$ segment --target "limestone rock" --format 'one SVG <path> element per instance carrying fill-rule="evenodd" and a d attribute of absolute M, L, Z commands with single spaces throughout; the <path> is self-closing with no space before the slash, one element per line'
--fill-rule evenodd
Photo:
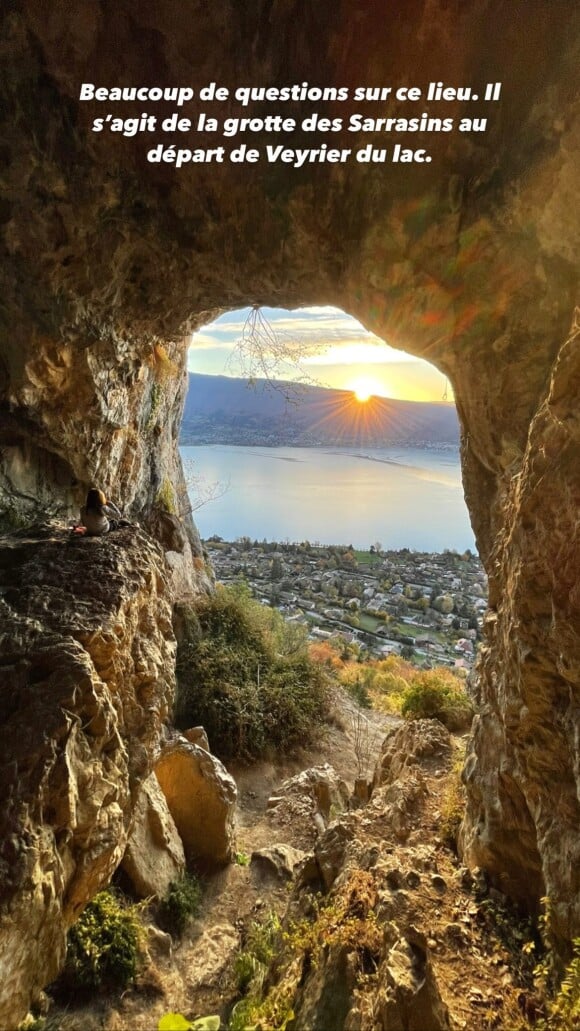
<path fill-rule="evenodd" d="M 1 875 L 0 946 L 3 973 L 0 982 L 0 1026 L 12 1027 L 26 1014 L 30 997 L 57 975 L 64 956 L 66 932 L 93 895 L 108 883 L 125 850 L 133 818 L 134 799 L 148 774 L 174 692 L 174 643 L 169 595 L 161 552 L 145 534 L 135 529 L 116 531 L 105 538 L 75 539 L 60 528 L 48 526 L 0 539 L 0 661 L 2 668 L 0 746 L 0 871 Z"/>
<path fill-rule="evenodd" d="M 210 748 L 207 734 L 204 728 L 199 726 L 183 731 L 183 735 L 190 743 L 198 745 L 206 751 L 210 753 Z"/>
<path fill-rule="evenodd" d="M 349 791 L 345 782 L 340 779 L 331 765 L 326 763 L 321 766 L 308 769 L 285 781 L 278 790 L 278 794 L 286 796 L 304 795 L 312 798 L 315 805 L 315 810 L 327 821 L 331 815 L 331 811 L 333 807 L 339 812 L 348 805 Z"/>
<path fill-rule="evenodd" d="M 171 882 L 178 880 L 185 870 L 185 857 L 183 845 L 156 776 L 153 772 L 142 785 L 136 800 L 133 826 L 122 863 L 122 867 L 129 878 L 137 895 L 142 898 L 163 896 L 167 891 Z"/>
<path fill-rule="evenodd" d="M 170 934 L 162 930 L 154 924 L 149 924 L 145 928 L 147 953 L 151 959 L 170 958 L 172 954 L 173 942 Z"/>
<path fill-rule="evenodd" d="M 424 761 L 434 758 L 448 756 L 451 750 L 451 740 L 449 732 L 438 720 L 408 720 L 401 726 L 390 731 L 383 744 L 373 783 L 375 788 L 380 785 L 393 783 L 405 771 Z"/>
<path fill-rule="evenodd" d="M 346 823 L 340 822 L 328 828 L 316 843 L 315 856 L 325 889 L 328 891 L 334 882 L 343 865 L 347 847 L 353 836 L 353 831 Z"/>
<path fill-rule="evenodd" d="M 375 1016 L 378 1026 L 386 1031 L 448 1031 L 450 1024 L 448 1010 L 441 998 L 429 959 L 426 941 L 422 935 L 416 935 L 411 939 L 401 939 L 391 948 L 384 965 L 385 987 L 380 989 L 375 1004 Z"/>
<path fill-rule="evenodd" d="M 327 1031 L 331 1028 L 340 1031 L 345 1025 L 345 1021 L 352 1005 L 352 995 L 355 983 L 355 977 L 351 955 L 347 947 L 337 944 L 333 944 L 325 950 L 313 972 L 307 979 L 295 1002 L 296 1026 L 311 1031 Z"/>
<path fill-rule="evenodd" d="M 204 931 L 197 940 L 191 954 L 189 986 L 194 990 L 202 986 L 214 985 L 223 974 L 225 968 L 231 966 L 234 956 L 239 952 L 240 944 L 239 934 L 231 924 L 226 922 L 213 925 Z"/>
<path fill-rule="evenodd" d="M 355 780 L 352 798 L 350 801 L 352 806 L 356 807 L 367 803 L 370 797 L 372 786 L 365 777 L 359 777 Z"/>
<path fill-rule="evenodd" d="M 285 844 L 277 844 L 252 852 L 251 860 L 251 869 L 261 878 L 268 877 L 280 880 L 290 880 L 294 877 L 297 866 L 304 860 L 306 854 L 302 851 Z"/>
<path fill-rule="evenodd" d="M 417 814 L 420 801 L 424 798 L 427 790 L 424 777 L 419 769 L 413 768 L 403 772 L 400 777 L 391 784 L 376 790 L 373 796 L 373 810 L 380 810 L 388 835 L 401 842 L 406 841 L 417 818 Z"/>
<path fill-rule="evenodd" d="M 234 781 L 220 761 L 199 745 L 191 743 L 177 734 L 164 748 L 155 767 L 155 772 L 170 811 L 183 843 L 187 862 L 201 860 L 211 866 L 220 865 L 230 861 L 234 848 L 234 817 L 237 789 Z"/>

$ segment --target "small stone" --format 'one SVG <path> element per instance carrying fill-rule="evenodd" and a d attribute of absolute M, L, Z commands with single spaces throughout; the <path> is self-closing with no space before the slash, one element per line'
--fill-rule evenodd
<path fill-rule="evenodd" d="M 485 998 L 483 993 L 478 987 L 472 986 L 468 992 L 468 1000 L 477 1005 L 481 1005 L 485 1003 Z"/>
<path fill-rule="evenodd" d="M 473 877 L 469 869 L 464 867 L 460 871 L 460 878 L 462 886 L 468 890 L 470 890 L 473 886 Z"/>
<path fill-rule="evenodd" d="M 203 749 L 208 752 L 210 751 L 209 743 L 205 729 L 201 726 L 197 726 L 184 731 L 183 735 L 190 743 L 199 745 Z"/>
<path fill-rule="evenodd" d="M 154 925 L 152 924 L 146 926 L 147 946 L 150 955 L 155 956 L 171 957 L 172 951 L 172 939 L 170 934 L 163 931 Z"/>
<path fill-rule="evenodd" d="M 431 878 L 431 884 L 437 891 L 444 892 L 447 890 L 447 883 L 441 875 L 437 874 L 433 874 Z"/>
<path fill-rule="evenodd" d="M 386 881 L 389 887 L 393 890 L 399 890 L 403 885 L 404 881 L 402 872 L 397 867 L 387 872 L 386 877 Z"/>
<path fill-rule="evenodd" d="M 461 925 L 456 922 L 449 922 L 444 929 L 444 936 L 454 943 L 459 944 L 464 943 L 464 931 Z"/>

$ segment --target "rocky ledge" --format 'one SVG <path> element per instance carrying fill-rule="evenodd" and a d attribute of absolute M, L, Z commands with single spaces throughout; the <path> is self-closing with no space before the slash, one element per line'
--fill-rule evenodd
<path fill-rule="evenodd" d="M 134 801 L 158 754 L 162 728 L 173 696 L 175 644 L 164 559 L 158 546 L 136 526 L 120 530 L 101 538 L 78 538 L 55 524 L 0 537 L 0 795 L 4 801 L 0 818 L 0 1027 L 13 1027 L 27 1011 L 31 997 L 57 974 L 65 953 L 66 931 L 95 892 L 108 883 L 125 850 L 132 823 Z"/>

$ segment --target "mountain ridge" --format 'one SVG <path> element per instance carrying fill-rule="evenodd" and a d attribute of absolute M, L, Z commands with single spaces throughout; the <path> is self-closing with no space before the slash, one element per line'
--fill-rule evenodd
<path fill-rule="evenodd" d="M 378 446 L 393 443 L 459 445 L 459 425 L 455 407 L 451 405 L 373 397 L 365 402 L 357 401 L 352 391 L 306 384 L 260 379 L 249 382 L 243 378 L 189 373 L 189 385 L 182 422 L 180 444 L 202 444 L 209 443 L 316 446 L 322 444 L 374 444 Z"/>

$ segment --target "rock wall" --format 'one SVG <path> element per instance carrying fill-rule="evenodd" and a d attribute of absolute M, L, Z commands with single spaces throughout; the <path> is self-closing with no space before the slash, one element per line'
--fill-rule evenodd
<path fill-rule="evenodd" d="M 182 397 L 185 333 L 221 310 L 248 304 L 338 304 L 389 342 L 432 361 L 452 379 L 461 420 L 465 494 L 491 590 L 486 646 L 480 669 L 481 713 L 467 770 L 470 804 L 464 839 L 468 856 L 531 905 L 547 887 L 555 901 L 556 928 L 563 937 L 580 932 L 580 913 L 573 904 L 580 778 L 578 755 L 578 472 L 574 459 L 580 435 L 576 412 L 578 372 L 570 330 L 578 301 L 580 124 L 578 106 L 580 15 L 576 1 L 416 0 L 404 8 L 384 1 L 355 12 L 348 3 L 262 0 L 248 8 L 227 0 L 179 9 L 172 2 L 77 5 L 16 0 L 4 16 L 2 260 L 0 266 L 2 337 L 0 376 L 2 494 L 12 519 L 28 519 L 39 511 L 67 514 L 95 479 L 133 513 L 168 529 L 167 516 L 180 517 L 183 487 L 176 445 Z M 299 170 L 264 165 L 174 168 L 146 165 L 139 141 L 90 134 L 91 109 L 77 102 L 79 84 L 188 83 L 273 84 L 313 80 L 322 84 L 379 85 L 400 81 L 505 82 L 489 133 L 434 140 L 431 166 L 312 166 Z M 191 551 L 181 565 L 191 590 L 202 582 L 191 575 L 191 556 L 202 565 L 198 539 L 185 517 Z"/>
<path fill-rule="evenodd" d="M 59 528 L 48 527 L 3 538 L 0 550 L 0 884 L 0 1026 L 15 1027 L 27 1012 L 31 998 L 57 975 L 64 959 L 66 932 L 93 895 L 108 883 L 125 852 L 139 786 L 151 771 L 174 694 L 175 646 L 171 622 L 171 597 L 160 549 L 144 534 L 133 529 L 118 531 L 106 538 L 72 538 Z"/>

